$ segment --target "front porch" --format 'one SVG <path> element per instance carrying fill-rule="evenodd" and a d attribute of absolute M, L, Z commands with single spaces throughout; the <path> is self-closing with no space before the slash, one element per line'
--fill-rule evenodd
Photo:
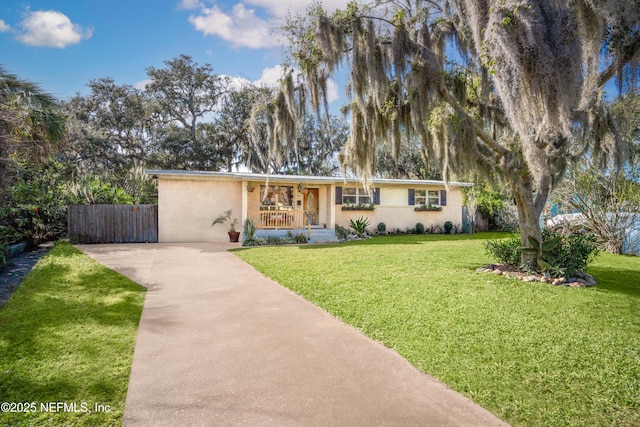
<path fill-rule="evenodd" d="M 248 217 L 258 229 L 291 229 L 302 228 L 310 222 L 305 211 L 300 209 L 284 209 L 276 210 L 263 208 L 259 210 L 249 210 Z"/>
<path fill-rule="evenodd" d="M 335 188 L 334 184 L 323 184 L 304 182 L 295 182 L 281 180 L 280 177 L 274 177 L 268 181 L 243 181 L 243 209 L 242 222 L 249 219 L 258 230 L 290 231 L 294 234 L 300 233 L 307 236 L 309 225 L 315 230 L 326 229 L 332 229 L 335 223 L 335 211 L 332 204 Z M 336 240 L 334 234 L 331 241 Z M 315 235 L 322 234 L 315 231 Z M 282 233 L 277 233 L 281 237 Z"/>

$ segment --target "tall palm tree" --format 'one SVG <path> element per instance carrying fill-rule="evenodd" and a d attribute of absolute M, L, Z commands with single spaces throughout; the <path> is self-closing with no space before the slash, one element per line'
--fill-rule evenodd
<path fill-rule="evenodd" d="M 66 129 L 65 120 L 57 101 L 53 96 L 44 92 L 35 84 L 6 71 L 4 67 L 0 66 L 0 199 L 6 184 L 6 164 L 11 159 L 21 159 L 33 162 L 38 162 L 45 158 L 53 148 L 58 147 L 64 139 Z"/>

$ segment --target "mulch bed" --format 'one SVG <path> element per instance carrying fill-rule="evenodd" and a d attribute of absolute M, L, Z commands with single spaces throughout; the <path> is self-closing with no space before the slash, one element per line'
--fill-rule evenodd
<path fill-rule="evenodd" d="M 53 247 L 53 243 L 45 243 L 30 251 L 21 253 L 14 257 L 9 259 L 7 264 L 4 269 L 0 272 L 0 307 L 2 307 L 18 287 L 24 278 L 32 269 L 41 258 Z"/>

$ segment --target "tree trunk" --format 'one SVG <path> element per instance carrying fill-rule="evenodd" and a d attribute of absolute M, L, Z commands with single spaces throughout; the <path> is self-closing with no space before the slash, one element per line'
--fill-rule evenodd
<path fill-rule="evenodd" d="M 526 175 L 517 177 L 516 182 L 512 183 L 512 190 L 518 210 L 519 228 L 522 247 L 533 247 L 529 241 L 529 236 L 533 237 L 540 242 L 542 242 L 542 232 L 540 224 L 540 217 L 542 210 L 540 204 L 544 205 L 548 196 L 548 191 L 543 194 L 540 191 L 534 200 L 532 180 L 530 176 Z M 522 265 L 535 269 L 537 265 L 537 255 L 522 253 L 521 258 Z M 540 199 L 544 198 L 544 202 Z"/>

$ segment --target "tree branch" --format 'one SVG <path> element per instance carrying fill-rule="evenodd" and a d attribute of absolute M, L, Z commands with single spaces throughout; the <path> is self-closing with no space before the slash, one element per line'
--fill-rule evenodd
<path fill-rule="evenodd" d="M 622 49 L 622 57 L 619 61 L 615 61 L 610 65 L 601 73 L 599 78 L 598 85 L 600 87 L 604 86 L 616 73 L 619 69 L 620 64 L 625 64 L 629 62 L 640 50 L 640 32 Z"/>
<path fill-rule="evenodd" d="M 511 152 L 496 141 L 479 126 L 475 122 L 473 119 L 463 107 L 459 103 L 455 97 L 448 89 L 444 88 L 444 93 L 440 94 L 446 102 L 453 107 L 456 112 L 466 118 L 469 122 L 473 124 L 473 128 L 474 132 L 478 137 L 481 140 L 493 151 L 503 157 L 508 155 Z"/>

